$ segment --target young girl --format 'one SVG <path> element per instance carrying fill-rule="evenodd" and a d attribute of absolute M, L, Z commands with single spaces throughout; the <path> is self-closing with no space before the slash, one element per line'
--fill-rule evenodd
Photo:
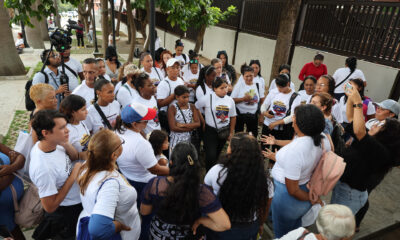
<path fill-rule="evenodd" d="M 188 65 L 183 68 L 186 69 L 188 68 L 188 70 L 183 73 L 183 77 L 185 84 L 189 89 L 190 91 L 189 101 L 192 103 L 196 102 L 195 101 L 195 90 L 197 81 L 199 77 L 200 68 L 200 64 L 198 60 L 193 58 L 193 59 L 190 60 Z"/>
<path fill-rule="evenodd" d="M 177 41 L 176 39 L 175 50 L 175 54 L 174 52 L 173 57 L 179 61 L 181 66 L 182 66 L 188 63 L 189 61 L 189 57 L 185 54 L 183 52 L 184 48 L 184 44 L 182 43 L 180 39 L 178 39 Z"/>
<path fill-rule="evenodd" d="M 254 72 L 253 68 L 248 66 L 245 63 L 242 67 L 242 72 L 244 80 L 244 83 L 240 83 L 236 85 L 232 92 L 231 96 L 235 102 L 237 111 L 237 120 L 235 128 L 235 132 L 242 132 L 244 129 L 244 125 L 246 125 L 247 131 L 252 133 L 257 139 L 258 131 L 258 108 L 260 100 L 263 97 L 260 93 L 260 88 L 259 84 L 254 82 Z"/>
<path fill-rule="evenodd" d="M 87 150 L 90 138 L 90 132 L 85 123 L 84 122 L 88 114 L 88 111 L 86 107 L 86 100 L 80 96 L 72 94 L 64 99 L 61 103 L 60 108 L 60 112 L 66 115 L 68 122 L 67 127 L 69 131 L 69 141 L 79 153 Z"/>
<path fill-rule="evenodd" d="M 180 85 L 184 85 L 184 81 L 179 77 L 180 69 L 180 65 L 177 59 L 172 58 L 168 60 L 166 67 L 167 67 L 167 76 L 159 85 L 157 91 L 157 103 L 160 110 L 159 115 L 160 123 L 162 128 L 169 132 L 168 119 L 167 115 L 168 107 L 175 99 L 174 92 L 175 88 Z"/>
<path fill-rule="evenodd" d="M 301 99 L 301 104 L 309 104 L 312 96 L 315 93 L 315 89 L 317 80 L 316 81 L 315 77 L 310 75 L 305 78 L 303 82 L 304 88 L 304 90 L 301 90 L 297 93 L 300 95 Z"/>
<path fill-rule="evenodd" d="M 236 110 L 234 101 L 231 97 L 227 96 L 228 86 L 227 81 L 218 77 L 212 84 L 214 92 L 204 97 L 196 102 L 196 109 L 205 108 L 205 126 L 202 127 L 205 131 L 204 136 L 204 146 L 206 154 L 206 169 L 209 170 L 215 163 L 227 140 L 230 139 L 234 132 L 236 121 Z"/>
<path fill-rule="evenodd" d="M 283 74 L 287 74 L 289 77 L 290 79 L 290 73 L 291 69 L 290 65 L 286 64 L 282 64 L 279 68 L 278 71 L 278 75 Z M 275 93 L 278 93 L 278 91 L 276 83 L 276 79 L 273 79 L 269 87 L 269 93 L 271 93 L 273 89 Z M 294 90 L 295 90 L 295 86 L 293 82 L 291 80 L 290 84 L 290 88 Z"/>
<path fill-rule="evenodd" d="M 189 60 L 190 58 L 189 64 L 188 64 L 183 67 L 181 72 L 182 72 L 184 79 L 186 74 L 186 76 L 191 73 L 190 61 L 193 60 L 197 60 L 198 66 L 198 71 L 200 71 L 204 66 L 200 63 L 200 59 L 198 53 L 197 53 L 193 50 L 189 50 Z"/>
<path fill-rule="evenodd" d="M 95 133 L 103 128 L 114 129 L 116 119 L 120 112 L 120 105 L 114 98 L 114 87 L 112 83 L 105 79 L 101 79 L 96 81 L 94 86 L 95 96 L 94 103 L 89 107 L 87 119 L 85 121 L 86 124 L 91 133 Z"/>
<path fill-rule="evenodd" d="M 156 89 L 155 85 L 154 85 L 152 80 L 149 77 L 149 75 L 143 72 L 138 75 L 135 79 L 135 87 L 139 93 L 136 98 L 135 97 L 133 101 L 144 105 L 149 108 L 156 109 L 154 110 L 158 111 L 157 102 L 154 96 Z M 150 133 L 154 130 L 161 130 L 161 127 L 158 118 L 157 114 L 154 119 L 148 121 L 148 123 L 146 127 L 143 132 L 146 135 Z"/>
<path fill-rule="evenodd" d="M 211 60 L 211 65 L 214 66 L 217 74 L 217 77 L 219 77 L 226 80 L 228 87 L 228 93 L 232 92 L 232 87 L 230 79 L 229 74 L 223 71 L 223 67 L 222 60 L 218 58 L 216 58 Z"/>
<path fill-rule="evenodd" d="M 167 69 L 166 71 L 167 66 L 166 66 L 169 59 L 173 58 L 172 55 L 172 54 L 169 50 L 165 50 L 161 53 L 160 57 L 161 63 L 162 61 L 161 71 L 163 74 L 163 79 L 167 74 Z"/>
<path fill-rule="evenodd" d="M 198 100 L 202 98 L 204 96 L 209 94 L 213 92 L 212 88 L 212 84 L 216 78 L 217 74 L 215 69 L 213 66 L 209 65 L 201 69 L 200 72 L 199 77 L 196 84 L 196 99 Z M 200 108 L 200 110 L 204 115 L 204 110 Z"/>
<path fill-rule="evenodd" d="M 139 71 L 135 65 L 133 64 L 129 64 L 124 67 L 124 69 L 125 81 L 124 78 L 121 82 L 120 81 L 121 85 L 119 89 L 115 94 L 116 95 L 116 99 L 120 104 L 123 107 L 131 103 L 133 99 L 137 97 L 139 95 L 136 88 L 135 89 L 134 83 L 135 79 L 139 73 Z"/>
<path fill-rule="evenodd" d="M 168 121 L 171 132 L 170 133 L 170 153 L 172 153 L 172 150 L 176 144 L 183 141 L 190 142 L 191 140 L 191 132 L 196 129 L 200 127 L 200 121 L 197 110 L 194 105 L 189 103 L 189 89 L 181 84 L 180 86 L 176 87 L 174 91 L 175 97 L 177 101 L 169 107 L 168 112 Z"/>
<path fill-rule="evenodd" d="M 165 131 L 159 130 L 154 130 L 151 134 L 149 138 L 149 142 L 150 142 L 154 151 L 154 153 L 157 159 L 159 164 L 163 166 L 167 166 L 168 164 L 168 158 L 162 153 L 170 148 L 169 147 L 168 135 Z"/>

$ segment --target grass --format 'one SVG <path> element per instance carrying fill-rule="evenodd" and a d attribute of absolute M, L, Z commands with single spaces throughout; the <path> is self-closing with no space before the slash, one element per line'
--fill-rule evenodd
<path fill-rule="evenodd" d="M 36 73 L 40 71 L 43 65 L 43 63 L 42 62 L 38 62 L 38 63 L 34 68 L 33 73 L 30 78 L 30 80 L 32 80 L 35 74 Z"/>
<path fill-rule="evenodd" d="M 19 132 L 19 131 L 24 130 L 28 131 L 29 118 L 30 112 L 23 110 L 17 110 L 15 113 L 9 129 L 5 137 L 3 138 L 2 143 L 13 149 L 18 138 Z"/>
<path fill-rule="evenodd" d="M 30 69 L 30 67 L 25 67 L 25 73 L 28 73 Z"/>

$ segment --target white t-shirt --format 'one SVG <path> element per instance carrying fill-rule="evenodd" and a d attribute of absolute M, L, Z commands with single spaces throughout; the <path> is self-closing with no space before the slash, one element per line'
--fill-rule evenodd
<path fill-rule="evenodd" d="M 339 105 L 341 110 L 342 118 L 343 122 L 347 123 L 349 122 L 347 118 L 346 111 L 346 105 L 347 105 L 345 101 L 345 96 L 343 96 L 340 98 Z M 368 104 L 367 115 L 371 115 L 375 114 L 375 107 L 372 102 L 373 101 L 369 101 Z"/>
<path fill-rule="evenodd" d="M 240 83 L 236 84 L 232 92 L 231 97 L 234 98 L 243 98 L 246 94 L 251 96 L 253 98 L 248 102 L 241 102 L 236 104 L 237 109 L 239 110 L 241 114 L 245 114 L 249 113 L 252 114 L 256 113 L 260 99 L 260 96 L 256 85 L 254 82 L 252 85 L 248 85 L 244 82 Z"/>
<path fill-rule="evenodd" d="M 301 99 L 301 104 L 309 104 L 311 100 L 312 95 L 308 95 L 305 90 L 302 90 L 297 93 L 300 95 Z"/>
<path fill-rule="evenodd" d="M 266 111 L 272 110 L 274 112 L 274 116 L 273 118 L 269 118 L 265 117 L 264 120 L 264 125 L 269 126 L 270 123 L 280 120 L 284 118 L 285 118 L 287 111 L 289 107 L 289 102 L 291 97 L 294 92 L 292 89 L 291 92 L 286 94 L 279 92 L 276 94 L 272 94 L 274 93 L 269 94 L 263 104 L 264 105 L 263 109 L 266 109 Z M 294 100 L 291 107 L 291 115 L 295 114 L 294 113 L 294 109 L 301 104 L 301 97 L 297 96 Z M 273 129 L 278 130 L 278 126 L 277 126 Z"/>
<path fill-rule="evenodd" d="M 95 96 L 94 93 L 94 88 L 91 88 L 87 86 L 86 81 L 85 79 L 78 87 L 76 87 L 72 93 L 73 94 L 78 95 L 82 97 L 86 100 L 86 104 L 87 108 L 91 105 L 91 103 Z"/>
<path fill-rule="evenodd" d="M 207 86 L 209 85 L 205 84 L 204 83 L 205 89 L 205 94 L 201 86 L 198 86 L 196 89 L 196 97 L 197 101 L 205 96 L 207 96 L 213 92 L 213 89 Z M 204 108 L 198 108 L 203 115 L 204 115 Z"/>
<path fill-rule="evenodd" d="M 131 130 L 126 130 L 123 134 L 117 133 L 125 142 L 123 145 L 123 152 L 117 160 L 118 165 L 120 170 L 124 176 L 131 180 L 139 182 L 146 183 L 156 175 L 150 173 L 148 169 L 156 165 L 158 161 L 155 156 L 151 144 L 139 133 L 135 132 Z"/>
<path fill-rule="evenodd" d="M 21 38 L 22 39 L 17 39 L 16 43 L 15 41 L 15 46 L 18 47 L 20 45 L 24 44 L 24 40 Z"/>
<path fill-rule="evenodd" d="M 273 178 L 283 184 L 285 184 L 285 178 L 293 180 L 299 180 L 299 185 L 305 184 L 309 181 L 313 171 L 317 165 L 321 157 L 323 152 L 322 147 L 314 145 L 312 137 L 307 136 L 301 137 L 295 137 L 293 141 L 279 150 L 276 155 L 276 162 L 273 168 L 271 173 Z M 323 143 L 326 150 L 330 150 L 330 145 L 329 141 L 324 134 Z"/>
<path fill-rule="evenodd" d="M 70 57 L 70 60 L 64 64 L 66 65 L 74 71 L 77 76 L 77 77 L 68 69 L 65 66 L 65 72 L 69 79 L 69 90 L 72 91 L 79 85 L 78 76 L 79 78 L 79 73 L 83 72 L 82 64 L 78 61 L 77 60 Z M 62 66 L 60 66 L 58 68 L 60 72 L 62 70 Z"/>
<path fill-rule="evenodd" d="M 139 94 L 136 89 L 134 89 L 127 83 L 124 84 L 124 85 L 120 87 L 116 95 L 116 99 L 119 103 L 122 108 L 132 103 L 134 101 L 132 100 L 136 98 L 140 95 Z"/>
<path fill-rule="evenodd" d="M 162 81 L 161 81 L 157 88 L 157 95 L 156 95 L 158 100 L 167 98 L 168 97 L 172 94 L 174 93 L 174 89 L 178 86 L 180 85 L 184 85 L 184 81 L 180 78 L 178 76 L 177 80 L 173 81 L 167 77 Z M 169 106 L 163 106 L 165 107 L 161 107 L 160 111 L 167 111 L 168 107 Z"/>
<path fill-rule="evenodd" d="M 78 125 L 74 125 L 69 123 L 68 122 L 67 127 L 69 131 L 69 141 L 78 152 L 82 152 L 87 150 L 90 138 L 90 132 L 83 120 Z"/>
<path fill-rule="evenodd" d="M 103 121 L 100 115 L 94 106 L 95 105 L 91 105 L 88 110 L 88 114 L 85 123 L 87 127 L 93 134 L 97 132 L 103 128 L 107 128 L 107 126 Z M 113 128 L 115 125 L 117 116 L 120 114 L 120 107 L 119 103 L 115 100 L 114 101 L 106 106 L 101 106 L 99 105 L 105 116 L 110 123 Z"/>
<path fill-rule="evenodd" d="M 114 92 L 114 93 L 117 97 L 117 92 L 118 94 L 120 87 L 121 89 L 122 84 L 122 81 L 120 81 L 115 85 Z"/>
<path fill-rule="evenodd" d="M 277 89 L 276 82 L 276 81 L 274 78 L 271 83 L 269 88 L 269 92 L 274 89 Z M 295 90 L 295 86 L 293 82 L 291 80 L 290 84 L 290 88 L 293 90 Z"/>
<path fill-rule="evenodd" d="M 144 68 L 141 68 L 141 71 L 143 71 L 149 75 L 149 77 L 152 81 L 155 86 L 159 86 L 158 85 L 163 78 L 163 74 L 159 68 L 153 67 L 151 68 L 151 72 L 149 73 L 144 70 Z"/>
<path fill-rule="evenodd" d="M 152 108 L 156 110 L 157 112 L 157 113 L 156 117 L 152 120 L 148 121 L 146 128 L 145 127 L 144 132 L 146 135 L 150 133 L 154 130 L 161 130 L 161 128 L 158 117 L 158 109 L 157 102 L 154 96 L 152 96 L 150 100 L 145 99 L 139 95 L 133 100 L 133 102 L 137 102 L 142 104 L 148 107 L 148 108 Z"/>
<path fill-rule="evenodd" d="M 264 78 L 261 77 L 257 75 L 258 76 L 254 76 L 253 81 L 254 84 L 258 83 L 259 85 L 259 94 L 263 99 L 265 96 L 265 82 Z M 236 83 L 235 88 L 239 83 L 241 84 L 245 84 L 245 82 L 242 74 L 239 78 L 238 82 Z"/>
<path fill-rule="evenodd" d="M 333 104 L 331 113 L 334 118 L 335 118 L 338 123 L 343 123 L 343 117 L 341 107 L 339 102 L 335 99 L 333 99 L 334 101 L 334 106 Z"/>
<path fill-rule="evenodd" d="M 222 164 L 216 164 L 208 171 L 204 179 L 204 183 L 212 188 L 215 195 L 218 196 L 219 194 L 220 186 L 219 184 L 220 182 L 221 186 L 225 180 L 227 176 L 227 169 L 224 169 Z M 269 198 L 273 198 L 274 194 L 274 187 L 272 181 L 271 182 L 268 178 L 268 192 Z M 223 171 L 221 175 L 219 183 L 218 182 L 219 172 L 223 169 Z"/>
<path fill-rule="evenodd" d="M 274 239 L 277 240 L 292 240 L 299 239 L 303 234 L 306 229 L 302 227 L 295 229 L 278 239 Z M 316 234 L 310 233 L 305 236 L 304 240 L 318 240 L 315 235 Z"/>
<path fill-rule="evenodd" d="M 87 187 L 84 195 L 79 195 L 82 202 L 83 209 L 78 220 L 78 225 L 81 218 L 89 216 L 93 214 L 103 215 L 104 216 L 120 222 L 130 227 L 131 231 L 122 231 L 120 232 L 122 240 L 137 240 L 140 235 L 140 228 L 141 224 L 136 202 L 138 197 L 136 191 L 117 170 L 112 171 L 114 172 L 103 171 L 96 173 L 90 181 Z M 99 191 L 100 185 L 104 182 L 104 183 Z M 105 183 L 105 179 L 109 179 Z"/>
<path fill-rule="evenodd" d="M 105 79 L 111 82 L 111 79 L 109 75 L 105 73 L 103 76 Z"/>
<path fill-rule="evenodd" d="M 204 96 L 196 102 L 195 106 L 199 109 L 204 108 L 205 110 L 205 121 L 208 126 L 215 128 L 215 123 L 216 122 L 218 129 L 229 125 L 230 121 L 230 117 L 234 117 L 237 115 L 234 100 L 230 96 L 226 95 L 223 98 L 219 97 L 214 93 L 211 93 L 212 99 L 212 108 L 210 104 L 210 96 L 208 95 Z M 211 115 L 211 109 L 212 109 L 212 113 L 214 117 Z M 215 122 L 214 121 L 215 117 Z"/>
<path fill-rule="evenodd" d="M 219 77 L 226 80 L 228 83 L 229 84 L 231 84 L 231 82 L 228 74 L 224 72 L 223 71 Z"/>
<path fill-rule="evenodd" d="M 70 159 L 65 150 L 62 146 L 58 145 L 54 151 L 46 153 L 41 150 L 38 145 L 39 145 L 40 141 L 38 141 L 31 150 L 30 156 L 29 177 L 38 189 L 39 198 L 43 198 L 58 194 L 58 190 L 61 189 L 71 173 L 73 166 Z M 79 196 L 79 187 L 76 182 L 75 182 L 60 205 L 63 206 L 69 206 L 81 203 Z"/>
<path fill-rule="evenodd" d="M 176 54 L 174 58 L 181 62 L 182 63 L 181 65 L 187 64 L 190 60 L 188 56 L 189 55 L 184 54 L 179 55 L 181 56 L 176 56 Z M 186 59 L 185 61 L 185 58 L 182 56 L 185 55 Z"/>
<path fill-rule="evenodd" d="M 361 79 L 365 82 L 366 80 L 364 75 L 362 71 L 358 69 L 356 69 L 347 79 L 347 80 L 337 87 L 335 88 L 334 93 L 344 93 L 344 84 L 348 82 L 351 79 L 357 79 L 357 78 Z M 335 81 L 335 85 L 336 85 L 343 81 L 350 73 L 350 68 L 346 67 L 344 68 L 340 68 L 336 70 L 332 77 L 333 77 Z"/>
<path fill-rule="evenodd" d="M 190 70 L 186 72 L 185 73 L 183 76 L 184 82 L 187 83 L 192 84 L 196 84 L 199 76 L 199 71 L 195 74 L 193 74 Z M 190 102 L 194 102 L 195 94 L 195 90 L 193 88 L 189 88 L 190 92 L 189 100 Z"/>

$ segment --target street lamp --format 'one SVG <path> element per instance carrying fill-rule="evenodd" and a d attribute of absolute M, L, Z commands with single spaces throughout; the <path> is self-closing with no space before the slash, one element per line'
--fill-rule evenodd
<path fill-rule="evenodd" d="M 153 59 L 155 59 L 155 22 L 155 0 L 150 0 L 150 24 L 149 28 L 150 34 L 150 52 Z"/>
<path fill-rule="evenodd" d="M 112 22 L 111 20 L 112 26 L 112 34 L 113 42 L 113 46 L 115 49 L 116 50 L 115 34 L 115 21 L 114 17 L 115 19 L 114 6 L 114 0 L 110 0 L 111 8 L 111 12 Z"/>
<path fill-rule="evenodd" d="M 96 54 L 99 54 L 97 43 L 96 30 L 95 17 L 94 0 L 92 0 L 92 19 L 93 33 L 95 48 L 94 54 L 96 58 Z"/>

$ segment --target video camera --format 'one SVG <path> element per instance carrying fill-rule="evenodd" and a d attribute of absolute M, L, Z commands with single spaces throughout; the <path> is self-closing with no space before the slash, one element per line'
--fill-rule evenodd
<path fill-rule="evenodd" d="M 69 19 L 68 21 L 67 30 L 61 29 L 60 28 L 56 29 L 56 31 L 51 34 L 50 37 L 51 44 L 53 44 L 57 51 L 61 53 L 65 51 L 70 46 L 72 42 L 72 37 L 71 39 L 72 33 L 72 29 L 80 30 L 84 29 L 78 25 L 77 22 Z"/>

